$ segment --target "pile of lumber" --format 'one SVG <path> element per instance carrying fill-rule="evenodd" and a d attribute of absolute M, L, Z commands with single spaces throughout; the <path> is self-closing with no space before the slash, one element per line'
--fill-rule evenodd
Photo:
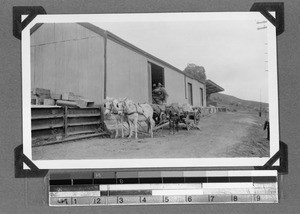
<path fill-rule="evenodd" d="M 31 104 L 34 105 L 55 106 L 62 106 L 77 107 L 81 108 L 92 107 L 94 106 L 94 102 L 75 94 L 72 92 L 67 92 L 60 94 L 52 93 L 51 90 L 47 89 L 39 88 L 35 88 L 31 93 Z"/>

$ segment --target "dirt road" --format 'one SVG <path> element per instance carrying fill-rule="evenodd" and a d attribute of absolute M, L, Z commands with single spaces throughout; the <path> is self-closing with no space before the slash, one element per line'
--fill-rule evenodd
<path fill-rule="evenodd" d="M 239 113 L 221 112 L 201 119 L 199 126 L 200 130 L 192 130 L 188 131 L 182 128 L 174 135 L 169 134 L 168 130 L 159 131 L 155 133 L 153 138 L 141 136 L 139 140 L 131 139 L 103 139 L 99 138 L 68 142 L 60 144 L 37 147 L 33 148 L 33 160 L 74 159 L 103 159 L 138 158 L 205 158 L 228 157 L 264 157 L 269 156 L 269 143 L 266 139 L 266 133 L 263 129 L 264 118 L 260 118 L 256 115 L 247 113 Z"/>

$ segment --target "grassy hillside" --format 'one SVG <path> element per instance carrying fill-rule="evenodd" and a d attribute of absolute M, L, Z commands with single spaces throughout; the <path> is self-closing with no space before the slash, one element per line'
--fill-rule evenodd
<path fill-rule="evenodd" d="M 220 93 L 215 93 L 210 96 L 210 100 L 212 103 L 213 104 L 217 104 L 218 107 L 222 107 L 220 106 L 226 107 L 230 110 L 235 111 L 259 111 L 260 106 L 260 102 L 255 101 L 243 100 L 233 96 Z M 261 106 L 262 110 L 268 109 L 268 103 L 261 103 Z"/>

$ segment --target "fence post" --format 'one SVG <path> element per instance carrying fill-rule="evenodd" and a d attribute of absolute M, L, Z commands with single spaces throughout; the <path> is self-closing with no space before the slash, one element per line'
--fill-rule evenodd
<path fill-rule="evenodd" d="M 110 133 L 109 129 L 107 128 L 105 123 L 104 120 L 104 107 L 102 104 L 99 106 L 100 112 L 100 125 L 99 123 L 101 130 L 102 131 L 109 133 Z"/>
<path fill-rule="evenodd" d="M 100 116 L 99 127 L 97 127 L 103 129 L 104 120 L 103 115 L 102 109 L 103 110 L 101 106 L 99 106 Z"/>
<path fill-rule="evenodd" d="M 64 137 L 66 138 L 68 135 L 67 129 L 68 127 L 68 108 L 66 105 L 64 108 Z"/>

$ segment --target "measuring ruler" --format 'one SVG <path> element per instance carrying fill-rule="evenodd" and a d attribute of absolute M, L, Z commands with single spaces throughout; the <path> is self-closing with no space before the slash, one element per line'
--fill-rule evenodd
<path fill-rule="evenodd" d="M 135 205 L 158 204 L 199 204 L 222 203 L 278 203 L 278 192 L 277 171 L 262 170 L 250 171 L 238 170 L 240 171 L 172 171 L 152 172 L 148 171 L 140 172 L 84 172 L 72 174 L 51 174 L 49 184 L 49 206 L 94 206 L 117 205 Z"/>

